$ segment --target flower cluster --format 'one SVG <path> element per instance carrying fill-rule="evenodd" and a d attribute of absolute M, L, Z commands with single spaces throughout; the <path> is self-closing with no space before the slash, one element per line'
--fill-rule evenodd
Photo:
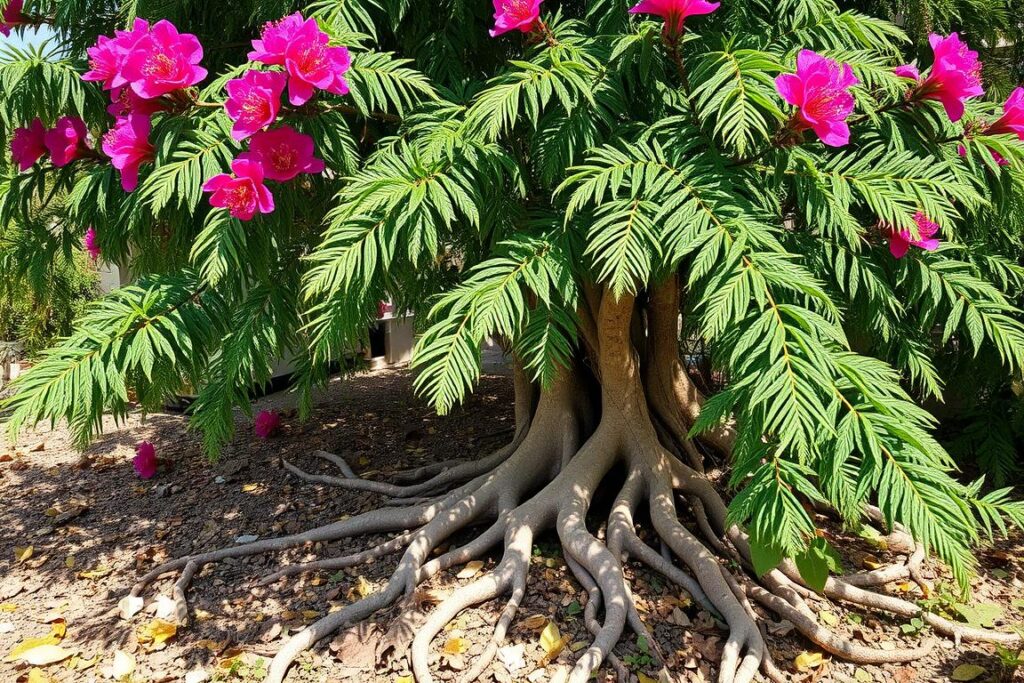
<path fill-rule="evenodd" d="M 250 60 L 272 66 L 283 66 L 288 78 L 289 101 L 293 105 L 303 105 L 312 98 L 317 89 L 340 95 L 348 94 L 349 89 L 343 74 L 350 68 L 351 60 L 347 47 L 329 46 L 329 36 L 320 29 L 315 19 L 304 19 L 300 13 L 295 13 L 275 23 L 269 23 L 264 27 L 260 39 L 252 41 L 253 50 L 247 55 Z"/>
<path fill-rule="evenodd" d="M 130 31 L 115 31 L 114 37 L 100 36 L 95 45 L 87 49 L 90 69 L 82 76 L 83 80 L 100 82 L 104 90 L 110 91 L 112 103 L 107 111 L 115 117 L 115 126 L 103 137 L 102 150 L 110 157 L 115 168 L 121 171 L 122 189 L 130 192 L 137 187 L 140 164 L 153 160 L 153 146 L 147 141 L 151 126 L 150 116 L 166 107 L 160 98 L 195 85 L 207 77 L 207 70 L 200 66 L 204 49 L 194 34 L 182 33 L 169 21 L 161 20 L 151 26 L 146 20 L 136 19 Z"/>
<path fill-rule="evenodd" d="M 301 174 L 319 174 L 325 169 L 323 161 L 316 158 L 313 139 L 284 124 L 272 129 L 280 114 L 282 95 L 287 85 L 290 104 L 298 106 L 309 101 L 317 89 L 337 94 L 347 94 L 348 87 L 343 75 L 351 65 L 347 48 L 328 46 L 329 38 L 312 19 L 307 20 L 297 13 L 265 26 L 259 39 L 252 41 L 251 60 L 275 67 L 284 67 L 284 71 L 261 71 L 251 68 L 242 77 L 228 81 L 225 110 L 233 122 L 232 137 L 239 141 L 249 139 L 249 149 L 232 161 L 232 174 L 220 174 L 208 180 L 202 189 L 213 194 L 209 200 L 213 206 L 227 208 L 232 217 L 249 221 L 258 213 L 271 213 L 274 209 L 273 196 L 264 184 L 264 179 L 286 182 Z"/>
<path fill-rule="evenodd" d="M 0 22 L 0 35 L 9 36 L 12 28 L 27 23 L 23 13 L 23 0 L 10 0 L 4 10 Z"/>
<path fill-rule="evenodd" d="M 540 22 L 539 16 L 541 0 L 493 0 L 495 27 L 489 31 L 491 38 L 516 30 L 527 34 L 537 28 Z"/>
<path fill-rule="evenodd" d="M 853 111 L 855 102 L 849 88 L 859 83 L 848 64 L 839 64 L 810 50 L 803 50 L 798 54 L 796 73 L 779 75 L 776 79 L 776 88 L 784 100 L 798 108 L 789 126 L 795 133 L 809 128 L 816 133 L 825 145 L 839 147 L 848 144 L 850 131 L 846 120 Z"/>
<path fill-rule="evenodd" d="M 83 238 L 83 247 L 87 252 L 92 260 L 95 261 L 100 257 L 101 251 L 98 242 L 98 236 L 96 230 L 91 226 L 86 232 Z"/>
<path fill-rule="evenodd" d="M 254 423 L 254 432 L 259 438 L 268 439 L 279 431 L 281 424 L 280 415 L 276 412 L 263 410 L 256 417 Z"/>
<path fill-rule="evenodd" d="M 80 118 L 66 116 L 59 119 L 52 129 L 47 130 L 39 118 L 35 118 L 27 127 L 21 127 L 15 130 L 10 147 L 13 160 L 22 172 L 31 167 L 48 153 L 54 166 L 63 167 L 80 156 L 86 148 L 87 132 L 85 124 Z"/>
<path fill-rule="evenodd" d="M 917 68 L 909 64 L 898 67 L 895 71 L 896 75 L 916 81 L 916 85 L 909 95 L 909 101 L 933 100 L 941 103 L 951 121 L 956 122 L 962 118 L 965 109 L 964 104 L 966 100 L 984 94 L 981 79 L 981 71 L 982 65 L 978 58 L 978 53 L 969 49 L 966 43 L 961 41 L 955 32 L 946 37 L 931 33 L 929 40 L 934 56 L 933 66 L 927 76 L 921 78 Z"/>
<path fill-rule="evenodd" d="M 704 0 L 642 0 L 628 11 L 633 14 L 640 13 L 655 15 L 661 17 L 665 20 L 664 35 L 672 40 L 683 34 L 685 19 L 690 16 L 706 15 L 712 13 L 721 5 L 717 2 L 708 2 Z"/>
<path fill-rule="evenodd" d="M 150 442 L 142 441 L 136 448 L 136 455 L 133 459 L 133 466 L 136 473 L 141 479 L 150 479 L 155 476 L 157 472 L 158 462 L 155 451 L 155 447 Z"/>
<path fill-rule="evenodd" d="M 922 212 L 918 211 L 913 218 L 916 225 L 919 237 L 915 240 L 909 230 L 898 230 L 891 227 L 887 228 L 890 252 L 895 258 L 900 259 L 904 257 L 912 246 L 928 251 L 935 251 L 939 245 L 939 240 L 934 237 L 940 229 L 938 225 Z"/>

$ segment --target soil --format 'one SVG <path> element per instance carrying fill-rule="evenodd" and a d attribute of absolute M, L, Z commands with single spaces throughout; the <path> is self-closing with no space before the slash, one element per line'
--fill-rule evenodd
<path fill-rule="evenodd" d="M 281 468 L 282 456 L 312 472 L 332 473 L 329 465 L 309 456 L 316 449 L 342 454 L 361 477 L 386 479 L 390 472 L 441 460 L 482 457 L 512 438 L 512 385 L 502 369 L 491 368 L 468 403 L 442 419 L 413 397 L 409 371 L 381 369 L 334 381 L 319 397 L 311 420 L 299 422 L 288 393 L 263 398 L 254 407 L 283 413 L 281 433 L 265 441 L 254 437 L 250 418 L 237 414 L 238 435 L 215 464 L 204 459 L 199 435 L 188 431 L 186 418 L 175 414 L 133 415 L 125 424 L 106 423 L 106 433 L 82 454 L 74 449 L 63 426 L 22 435 L 18 448 L 0 454 L 0 655 L 24 640 L 67 628 L 60 645 L 76 657 L 42 668 L 49 681 L 106 681 L 117 650 L 136 660 L 132 683 L 175 681 L 260 681 L 265 665 L 289 633 L 384 583 L 396 558 L 340 572 L 298 575 L 261 588 L 257 580 L 282 565 L 350 553 L 386 540 L 386 536 L 363 538 L 206 566 L 188 592 L 192 619 L 159 649 L 139 643 L 139 632 L 156 618 L 175 578 L 168 576 L 146 591 L 146 607 L 127 621 L 118 615 L 118 602 L 141 574 L 169 558 L 230 545 L 243 536 L 269 537 L 299 531 L 374 508 L 382 497 L 301 482 Z M 590 642 L 580 610 L 587 597 L 566 568 L 553 535 L 536 541 L 528 594 L 503 652 L 480 681 L 558 681 L 568 674 L 575 652 Z M 774 659 L 796 681 L 882 682 L 947 681 L 975 672 L 975 682 L 1013 679 L 993 648 L 941 640 L 931 656 L 910 666 L 858 667 L 826 657 L 815 667 L 815 649 L 782 621 L 768 630 Z M 725 632 L 681 590 L 642 568 L 626 566 L 640 612 L 652 629 L 675 681 L 713 681 Z M 938 565 L 926 564 L 932 608 L 1006 630 L 1019 624 L 1023 614 L 1024 556 L 1020 537 L 979 549 L 981 565 L 971 598 L 962 604 Z M 378 660 L 375 648 L 402 608 L 397 606 L 303 655 L 288 677 L 291 683 L 409 683 L 406 657 Z M 503 601 L 465 611 L 434 644 L 438 680 L 455 680 L 483 648 Z M 818 620 L 881 649 L 914 644 L 932 635 L 896 618 L 846 610 L 823 601 Z M 864 536 L 842 531 L 830 520 L 818 518 L 851 571 L 901 559 Z M 637 682 L 659 681 L 659 671 L 649 654 L 654 648 L 629 635 L 615 650 Z M 130 462 L 136 445 L 144 439 L 155 444 L 161 468 L 153 480 L 138 479 Z M 476 569 L 468 567 L 438 577 L 421 596 L 424 611 L 438 597 L 465 583 Z M 22 662 L 0 662 L 0 682 L 27 681 L 31 667 Z M 556 656 L 546 658 L 540 630 L 550 620 L 565 646 Z M 891 584 L 883 589 L 917 601 L 925 598 L 916 584 Z M 615 680 L 607 666 L 596 674 L 597 681 Z M 598 499 L 593 519 L 607 519 Z M 813 665 L 800 672 L 796 660 Z"/>

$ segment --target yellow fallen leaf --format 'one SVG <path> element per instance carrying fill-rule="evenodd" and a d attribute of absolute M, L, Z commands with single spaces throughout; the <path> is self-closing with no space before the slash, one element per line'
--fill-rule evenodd
<path fill-rule="evenodd" d="M 17 605 L 13 603 L 0 603 L 0 612 L 12 612 L 17 609 Z"/>
<path fill-rule="evenodd" d="M 824 660 L 822 653 L 818 652 L 807 652 L 803 652 L 794 659 L 794 664 L 799 671 L 807 671 L 821 666 Z"/>
<path fill-rule="evenodd" d="M 881 561 L 876 557 L 872 555 L 865 555 L 862 560 L 862 564 L 864 568 L 873 570 L 881 567 L 882 565 Z"/>
<path fill-rule="evenodd" d="M 973 681 L 987 672 L 984 668 L 975 664 L 961 664 L 954 669 L 951 676 L 951 681 L 964 682 Z"/>
<path fill-rule="evenodd" d="M 48 517 L 55 517 L 60 514 L 59 508 L 54 507 L 50 507 L 43 513 Z"/>
<path fill-rule="evenodd" d="M 373 593 L 373 586 L 361 575 L 357 577 L 356 585 L 354 588 L 355 592 L 363 599 Z"/>
<path fill-rule="evenodd" d="M 78 573 L 78 578 L 91 579 L 96 579 L 104 577 L 108 575 L 113 571 L 111 568 L 103 566 L 98 566 L 91 570 Z"/>
<path fill-rule="evenodd" d="M 249 484 L 245 484 L 242 488 L 242 492 L 248 493 L 256 491 L 259 487 L 259 485 L 254 483 Z"/>
<path fill-rule="evenodd" d="M 61 639 L 51 634 L 43 637 L 29 638 L 25 639 L 16 645 L 4 659 L 5 662 L 12 662 L 21 658 L 23 654 L 33 649 L 47 645 L 55 645 L 59 643 Z"/>
<path fill-rule="evenodd" d="M 67 629 L 66 621 L 63 617 L 51 621 L 51 635 L 59 640 L 63 639 L 65 637 Z"/>
<path fill-rule="evenodd" d="M 637 673 L 637 677 L 640 683 L 660 683 L 655 679 L 642 673 Z"/>
<path fill-rule="evenodd" d="M 874 683 L 875 679 L 873 675 L 866 670 L 862 668 L 857 668 L 854 673 L 854 679 L 860 683 Z"/>
<path fill-rule="evenodd" d="M 412 676 L 399 676 L 394 679 L 394 683 L 414 683 L 414 680 Z"/>
<path fill-rule="evenodd" d="M 818 615 L 819 620 L 823 623 L 830 626 L 834 626 L 838 625 L 839 621 L 839 617 L 834 613 L 826 611 L 821 611 Z"/>
<path fill-rule="evenodd" d="M 444 643 L 443 650 L 447 655 L 459 655 L 468 650 L 470 643 L 466 638 L 451 638 Z"/>
<path fill-rule="evenodd" d="M 586 648 L 590 645 L 590 641 L 578 641 L 569 645 L 570 651 L 574 653 Z"/>
<path fill-rule="evenodd" d="M 151 651 L 160 649 L 164 647 L 167 640 L 174 636 L 177 628 L 175 624 L 162 619 L 154 619 L 137 631 L 138 639 L 140 643 L 144 645 Z"/>
<path fill-rule="evenodd" d="M 456 575 L 458 579 L 467 579 L 475 577 L 481 571 L 484 566 L 483 561 L 475 560 L 466 564 Z"/>
<path fill-rule="evenodd" d="M 76 562 L 76 558 L 71 555 L 65 557 L 64 563 L 68 569 L 74 569 Z"/>
<path fill-rule="evenodd" d="M 32 557 L 34 550 L 33 546 L 17 547 L 14 548 L 14 553 L 17 564 L 23 562 Z"/>
<path fill-rule="evenodd" d="M 53 679 L 40 668 L 34 668 L 30 670 L 27 680 L 27 683 L 52 683 Z"/>
<path fill-rule="evenodd" d="M 556 624 L 549 621 L 540 634 L 540 645 L 544 650 L 548 659 L 553 659 L 563 649 L 566 644 Z"/>
<path fill-rule="evenodd" d="M 533 615 L 524 620 L 521 624 L 526 628 L 532 630 L 539 630 L 548 624 L 548 618 L 543 615 Z"/>
<path fill-rule="evenodd" d="M 77 655 L 73 656 L 66 664 L 67 668 L 80 671 L 88 669 L 96 665 L 100 660 L 100 655 L 98 654 L 89 659 L 85 659 Z"/>
<path fill-rule="evenodd" d="M 321 613 L 315 610 L 306 610 L 301 613 L 304 619 L 309 620 L 313 620 L 319 617 Z"/>
<path fill-rule="evenodd" d="M 58 645 L 52 644 L 46 644 L 31 649 L 21 654 L 19 658 L 31 665 L 36 666 L 44 666 L 62 661 L 72 656 L 74 651 L 66 649 Z"/>

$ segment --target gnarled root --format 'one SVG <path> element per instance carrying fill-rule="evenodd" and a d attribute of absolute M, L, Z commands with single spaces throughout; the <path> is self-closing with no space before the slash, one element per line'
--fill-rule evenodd
<path fill-rule="evenodd" d="M 136 596 L 162 575 L 180 571 L 172 589 L 179 620 L 187 620 L 186 592 L 203 566 L 226 559 L 284 550 L 361 535 L 393 534 L 391 538 L 361 552 L 282 567 L 262 580 L 265 586 L 301 572 L 343 568 L 400 553 L 394 572 L 382 589 L 313 623 L 285 643 L 271 662 L 267 682 L 281 683 L 296 656 L 336 630 L 366 618 L 402 599 L 411 604 L 420 585 L 440 573 L 501 547 L 501 556 L 494 568 L 457 590 L 431 610 L 409 644 L 412 669 L 419 683 L 432 683 L 430 651 L 435 638 L 463 609 L 507 595 L 508 599 L 484 650 L 467 672 L 463 682 L 472 681 L 489 666 L 512 626 L 527 590 L 532 546 L 536 535 L 555 530 L 563 548 L 566 564 L 588 595 L 583 617 L 593 642 L 580 654 L 569 676 L 569 683 L 583 683 L 606 661 L 623 681 L 628 674 L 613 651 L 627 627 L 648 640 L 663 663 L 664 659 L 636 608 L 623 564 L 634 559 L 682 587 L 728 631 L 718 670 L 719 683 L 750 683 L 760 669 L 775 682 L 786 678 L 769 656 L 763 629 L 773 615 L 789 620 L 800 633 L 827 652 L 859 663 L 906 662 L 926 655 L 933 643 L 887 651 L 860 645 L 820 624 L 810 604 L 831 599 L 904 617 L 920 617 L 937 632 L 958 639 L 1017 644 L 1019 636 L 970 628 L 922 611 L 917 604 L 867 589 L 910 577 L 925 586 L 918 572 L 925 554 L 901 528 L 894 529 L 890 541 L 909 556 L 905 564 L 828 580 L 821 596 L 808 588 L 788 561 L 759 578 L 753 573 L 749 543 L 742 531 L 728 525 L 726 504 L 702 469 L 700 452 L 685 433 L 699 412 L 700 398 L 678 373 L 686 374 L 665 345 L 676 332 L 677 313 L 653 310 L 657 306 L 678 306 L 678 292 L 653 292 L 643 368 L 636 349 L 638 303 L 630 296 L 597 298 L 587 289 L 587 301 L 599 309 L 581 313 L 585 339 L 592 357 L 589 371 L 580 363 L 562 373 L 536 404 L 517 401 L 517 432 L 511 445 L 483 459 L 421 467 L 385 483 L 361 479 L 342 458 L 321 452 L 314 455 L 333 464 L 340 476 L 310 474 L 287 462 L 288 470 L 306 481 L 389 496 L 404 507 L 386 507 L 298 534 L 183 557 L 151 570 L 132 590 Z M 594 495 L 612 472 L 624 472 L 607 520 L 605 541 L 588 527 Z M 638 536 L 635 516 L 646 507 L 661 554 Z M 727 452 L 733 434 L 726 424 L 712 438 L 713 447 Z M 471 527 L 480 529 L 465 542 L 440 551 L 456 534 Z M 600 384 L 601 406 L 592 405 L 593 380 Z M 517 384 L 525 383 L 517 367 Z"/>

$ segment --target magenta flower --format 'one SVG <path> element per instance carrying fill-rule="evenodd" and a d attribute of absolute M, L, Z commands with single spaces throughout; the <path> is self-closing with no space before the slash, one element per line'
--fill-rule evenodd
<path fill-rule="evenodd" d="M 917 81 L 920 75 L 918 68 L 912 64 L 906 64 L 897 67 L 893 70 L 896 76 Z"/>
<path fill-rule="evenodd" d="M 281 421 L 278 413 L 273 411 L 263 410 L 256 417 L 254 423 L 254 432 L 260 438 L 266 439 L 272 436 L 279 430 Z"/>
<path fill-rule="evenodd" d="M 917 87 L 911 97 L 921 100 L 935 100 L 941 102 L 951 122 L 958 122 L 964 114 L 964 103 L 967 99 L 985 94 L 981 82 L 981 63 L 978 59 L 978 53 L 970 50 L 966 43 L 961 42 L 956 32 L 944 38 L 934 33 L 928 37 L 934 53 L 934 63 L 928 76 Z"/>
<path fill-rule="evenodd" d="M 324 162 L 314 156 L 314 141 L 312 137 L 298 132 L 286 125 L 278 128 L 257 133 L 250 142 L 250 149 L 238 158 L 251 160 L 260 164 L 264 170 L 266 178 L 282 182 L 290 180 L 301 173 L 320 174 L 325 168 Z"/>
<path fill-rule="evenodd" d="M 101 81 L 103 89 L 110 90 L 121 88 L 129 83 L 122 72 L 127 56 L 139 41 L 149 33 L 150 29 L 148 21 L 136 18 L 131 31 L 116 30 L 114 38 L 100 35 L 95 46 L 87 48 L 90 70 L 83 75 L 82 79 L 88 81 Z"/>
<path fill-rule="evenodd" d="M 93 227 L 89 227 L 83 238 L 83 247 L 89 254 L 92 260 L 95 261 L 100 257 L 101 251 L 99 246 L 97 233 Z"/>
<path fill-rule="evenodd" d="M 674 37 L 682 34 L 685 20 L 688 16 L 705 15 L 712 13 L 721 5 L 717 2 L 708 2 L 704 0 L 642 0 L 628 11 L 633 14 L 644 13 L 662 17 L 665 22 L 664 31 L 666 35 Z"/>
<path fill-rule="evenodd" d="M 138 185 L 139 166 L 143 163 L 152 161 L 155 149 L 148 139 L 151 128 L 150 116 L 132 114 L 117 120 L 114 128 L 107 132 L 103 139 L 102 151 L 109 156 L 114 167 L 121 171 L 121 187 L 127 192 L 133 191 Z"/>
<path fill-rule="evenodd" d="M 46 131 L 40 119 L 36 117 L 28 127 L 20 127 L 14 133 L 11 143 L 12 158 L 21 171 L 25 171 L 36 163 L 47 151 L 45 140 Z"/>
<path fill-rule="evenodd" d="M 348 93 L 349 89 L 343 75 L 350 67 L 351 59 L 346 47 L 328 47 L 329 36 L 319 29 L 315 19 L 309 19 L 297 30 L 286 48 L 284 65 L 289 77 L 288 87 L 289 93 L 289 101 L 294 105 L 301 105 L 308 101 L 317 89 L 340 95 Z"/>
<path fill-rule="evenodd" d="M 273 212 L 274 208 L 273 196 L 263 183 L 264 179 L 264 170 L 260 164 L 249 159 L 237 158 L 231 164 L 233 174 L 220 174 L 207 181 L 203 187 L 203 191 L 213 193 L 210 199 L 211 206 L 228 208 L 230 215 L 244 221 L 251 220 L 257 212 L 265 214 Z"/>
<path fill-rule="evenodd" d="M 998 166 L 1006 166 L 1011 163 L 995 150 L 988 148 L 989 153 Z M 960 157 L 967 157 L 967 148 L 962 144 L 957 146 L 957 151 Z"/>
<path fill-rule="evenodd" d="M 986 128 L 984 132 L 989 135 L 1013 133 L 1017 135 L 1019 139 L 1024 140 L 1024 88 L 1018 87 L 1011 94 L 1003 105 L 1004 114 L 995 122 Z"/>
<path fill-rule="evenodd" d="M 243 140 L 275 122 L 280 108 L 280 100 L 288 77 L 282 72 L 263 72 L 249 69 L 240 79 L 229 80 L 225 87 L 229 96 L 225 104 L 228 115 L 235 123 L 232 129 L 232 137 L 236 140 Z"/>
<path fill-rule="evenodd" d="M 811 128 L 826 146 L 839 147 L 848 143 L 850 132 L 845 120 L 853 112 L 855 101 L 848 88 L 859 83 L 848 64 L 841 65 L 810 50 L 802 50 L 797 57 L 797 69 L 795 74 L 783 74 L 778 76 L 775 81 L 778 92 L 786 102 L 798 107 L 794 122 L 796 130 Z"/>
<path fill-rule="evenodd" d="M 63 167 L 78 157 L 86 139 L 87 133 L 84 121 L 77 117 L 64 116 L 58 120 L 56 126 L 45 134 L 45 144 L 51 155 L 52 163 L 57 167 Z"/>
<path fill-rule="evenodd" d="M 270 65 L 284 65 L 287 48 L 289 44 L 303 26 L 305 21 L 301 14 L 297 12 L 276 22 L 269 22 L 264 25 L 260 39 L 251 41 L 254 49 L 248 53 L 248 59 Z"/>
<path fill-rule="evenodd" d="M 142 441 L 136 448 L 136 455 L 133 459 L 133 464 L 135 472 L 140 478 L 149 480 L 156 475 L 158 462 L 156 456 L 154 447 L 150 442 Z"/>
<path fill-rule="evenodd" d="M 167 109 L 161 100 L 154 99 L 148 100 L 140 97 L 129 87 L 120 87 L 111 90 L 111 103 L 107 108 L 107 112 L 116 118 L 121 118 L 132 114 L 144 116 L 149 116 L 155 113 Z"/>
<path fill-rule="evenodd" d="M 149 32 L 138 40 L 126 55 L 122 70 L 123 77 L 128 80 L 136 94 L 145 99 L 151 99 L 198 83 L 206 77 L 207 71 L 199 65 L 203 56 L 203 49 L 196 36 L 189 34 L 180 34 L 174 25 L 165 19 L 155 24 Z"/>
<path fill-rule="evenodd" d="M 22 12 L 23 6 L 23 0 L 10 0 L 3 12 L 2 21 L 0 21 L 0 32 L 5 36 L 9 36 L 12 28 L 25 23 L 25 18 Z"/>
<path fill-rule="evenodd" d="M 889 234 L 889 246 L 891 254 L 898 259 L 903 258 L 909 250 L 910 245 L 928 251 L 934 251 L 938 248 L 940 241 L 933 236 L 939 231 L 939 226 L 933 222 L 922 212 L 918 211 L 913 217 L 918 229 L 919 239 L 913 239 L 910 231 L 890 229 Z"/>
<path fill-rule="evenodd" d="M 493 0 L 495 27 L 488 32 L 492 38 L 514 30 L 518 30 L 524 33 L 528 33 L 538 26 L 541 0 Z"/>

